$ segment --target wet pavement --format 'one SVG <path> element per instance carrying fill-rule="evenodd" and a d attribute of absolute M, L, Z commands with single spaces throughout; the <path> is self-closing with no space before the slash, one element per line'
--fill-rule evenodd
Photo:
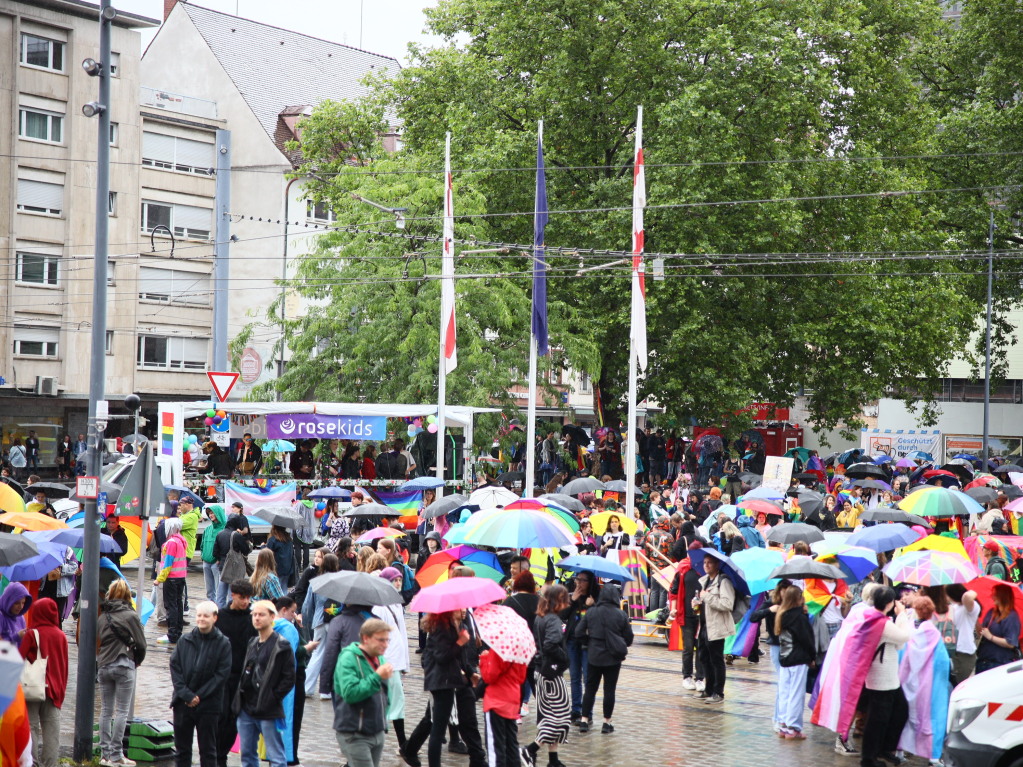
<path fill-rule="evenodd" d="M 736 765 L 776 765 L 787 767 L 860 764 L 858 758 L 843 757 L 834 753 L 834 733 L 806 724 L 807 741 L 782 740 L 773 733 L 771 722 L 775 694 L 774 673 L 766 656 L 756 665 L 739 658 L 728 670 L 724 704 L 709 705 L 692 698 L 693 692 L 682 689 L 681 653 L 669 652 L 664 640 L 637 637 L 621 672 L 612 734 L 601 734 L 598 727 L 583 735 L 575 729 L 559 751 L 559 759 L 569 767 L 596 765 Z M 150 644 L 146 661 L 139 670 L 136 692 L 136 717 L 170 720 L 169 648 L 155 644 L 160 632 L 152 618 L 146 632 Z M 331 703 L 308 698 L 300 746 L 301 763 L 309 767 L 338 767 L 344 763 L 331 728 L 332 714 Z M 71 677 L 61 720 L 63 755 L 69 756 L 73 738 L 77 656 L 73 620 L 64 623 L 71 645 Z M 406 732 L 410 732 L 426 708 L 418 655 L 412 655 L 413 669 L 404 678 L 407 706 Z M 189 572 L 191 609 L 205 597 L 201 573 Z M 381 767 L 402 766 L 393 734 L 389 734 Z M 529 743 L 535 733 L 535 706 L 520 728 L 520 744 Z M 444 751 L 443 765 L 467 767 L 469 758 Z M 926 760 L 912 758 L 906 767 L 926 766 Z M 414 619 L 408 620 L 410 640 L 415 643 Z M 231 754 L 229 765 L 241 764 L 237 754 Z M 129 568 L 124 573 L 135 583 L 135 571 Z M 545 767 L 546 755 L 540 754 L 537 767 Z M 595 708 L 599 716 L 601 697 L 599 693 Z M 425 746 L 419 756 L 426 765 Z M 199 765 L 197 752 L 192 763 Z"/>

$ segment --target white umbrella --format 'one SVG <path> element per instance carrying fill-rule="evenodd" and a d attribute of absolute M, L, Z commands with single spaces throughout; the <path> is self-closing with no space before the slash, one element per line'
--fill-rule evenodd
<path fill-rule="evenodd" d="M 482 509 L 493 508 L 506 505 L 520 499 L 519 496 L 503 487 L 497 486 L 487 486 L 474 491 L 469 497 L 467 503 L 477 505 Z"/>

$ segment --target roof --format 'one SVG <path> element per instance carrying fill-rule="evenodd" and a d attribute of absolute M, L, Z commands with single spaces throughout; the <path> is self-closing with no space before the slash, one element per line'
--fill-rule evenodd
<path fill-rule="evenodd" d="M 99 16 L 99 4 L 82 0 L 35 0 L 34 5 L 51 9 L 74 16 L 98 20 Z M 114 24 L 118 26 L 129 28 L 147 28 L 158 27 L 160 23 L 159 19 L 155 19 L 118 9 Z"/>
<path fill-rule="evenodd" d="M 325 100 L 350 100 L 369 92 L 360 82 L 366 74 L 400 67 L 396 59 L 186 3 L 179 2 L 173 11 L 186 13 L 271 139 L 275 137 L 280 111 L 290 105 L 316 105 Z"/>

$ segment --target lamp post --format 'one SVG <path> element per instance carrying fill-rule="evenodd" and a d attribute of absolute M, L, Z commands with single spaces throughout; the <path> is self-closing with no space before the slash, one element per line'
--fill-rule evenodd
<path fill-rule="evenodd" d="M 995 227 L 994 204 L 991 204 L 989 214 L 989 227 L 987 273 L 986 318 L 985 341 L 985 367 L 983 421 L 982 454 L 982 468 L 987 469 L 989 458 L 990 394 L 991 359 L 992 290 L 993 284 L 993 244 Z"/>

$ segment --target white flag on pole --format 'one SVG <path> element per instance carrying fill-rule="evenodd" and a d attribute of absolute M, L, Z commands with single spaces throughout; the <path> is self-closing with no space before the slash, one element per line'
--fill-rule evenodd
<path fill-rule="evenodd" d="M 643 211 L 646 205 L 645 176 L 642 137 L 642 105 L 638 109 L 635 140 L 633 208 L 633 253 L 632 276 L 631 315 L 630 333 L 640 369 L 645 371 L 647 364 L 647 351 L 645 293 L 644 232 Z"/>
<path fill-rule="evenodd" d="M 446 139 L 445 164 L 445 179 L 443 233 L 443 240 L 441 292 L 441 324 L 443 344 L 441 372 L 444 376 L 455 369 L 457 365 L 454 272 L 454 224 L 452 178 L 450 156 L 450 133 Z"/>

